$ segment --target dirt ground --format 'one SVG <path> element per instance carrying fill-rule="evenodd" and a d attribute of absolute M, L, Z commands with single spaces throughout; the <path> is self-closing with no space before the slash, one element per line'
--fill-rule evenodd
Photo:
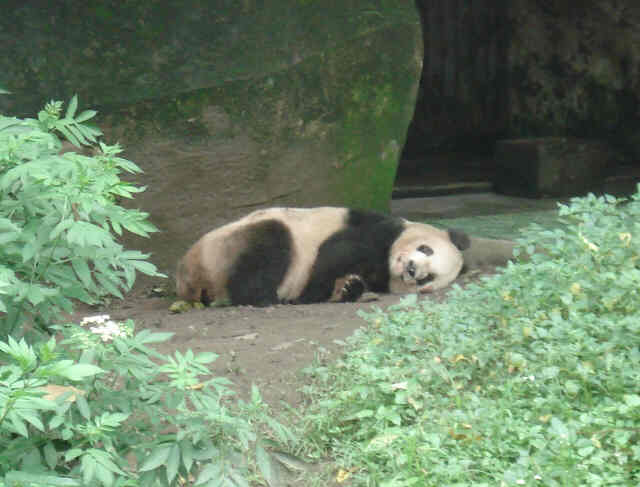
<path fill-rule="evenodd" d="M 155 347 L 162 352 L 170 355 L 175 351 L 214 352 L 219 356 L 212 366 L 213 376 L 225 376 L 234 383 L 234 389 L 240 397 L 247 397 L 253 383 L 258 386 L 264 399 L 275 413 L 288 405 L 296 409 L 302 402 L 301 386 L 305 383 L 300 370 L 317 359 L 325 361 L 334 359 L 342 350 L 341 341 L 353 334 L 354 330 L 367 324 L 357 313 L 357 309 L 370 310 L 375 307 L 386 308 L 402 299 L 400 295 L 373 295 L 378 298 L 369 302 L 346 303 L 323 303 L 303 305 L 281 305 L 259 308 L 249 306 L 210 308 L 175 314 L 168 310 L 175 297 L 153 297 L 150 287 L 134 291 L 122 301 L 115 301 L 99 313 L 109 313 L 113 319 L 124 320 L 130 318 L 135 321 L 137 331 L 146 328 L 175 334 L 171 340 Z M 445 290 L 421 297 L 421 299 L 443 299 L 446 294 Z M 479 272 L 459 277 L 457 282 L 463 285 L 470 280 L 476 278 Z M 162 287 L 171 288 L 170 283 L 158 281 Z"/>
<path fill-rule="evenodd" d="M 114 318 L 121 319 L 131 318 L 135 321 L 137 330 L 147 328 L 159 331 L 176 333 L 170 341 L 160 344 L 155 348 L 170 355 L 174 351 L 215 352 L 219 357 L 211 366 L 213 375 L 226 377 L 234 383 L 234 389 L 242 396 L 246 398 L 253 382 L 259 387 L 264 399 L 276 410 L 280 408 L 282 400 L 295 407 L 301 401 L 298 371 L 320 355 L 324 361 L 340 349 L 335 340 L 343 340 L 366 322 L 355 313 L 358 308 L 369 309 L 372 305 L 387 306 L 397 301 L 399 296 L 383 295 L 378 301 L 369 303 L 327 303 L 304 305 L 279 305 L 261 308 L 247 306 L 201 309 L 175 314 L 169 312 L 168 308 L 172 302 L 171 298 L 146 297 L 143 292 L 105 310 Z"/>

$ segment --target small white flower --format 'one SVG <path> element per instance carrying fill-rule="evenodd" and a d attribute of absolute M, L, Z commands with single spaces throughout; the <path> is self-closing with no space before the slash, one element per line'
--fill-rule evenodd
<path fill-rule="evenodd" d="M 534 477 L 535 480 L 542 480 L 542 477 L 540 475 L 536 474 Z"/>
<path fill-rule="evenodd" d="M 81 322 L 81 325 L 92 324 L 101 324 L 106 322 L 110 320 L 110 316 L 107 314 L 103 315 L 86 316 Z"/>
<path fill-rule="evenodd" d="M 396 390 L 407 390 L 408 386 L 408 382 L 406 381 L 402 381 L 404 382 L 399 382 L 391 385 L 391 389 L 395 391 Z"/>
<path fill-rule="evenodd" d="M 121 328 L 119 323 L 110 320 L 99 324 L 98 326 L 90 327 L 90 331 L 95 334 L 100 335 L 100 338 L 105 342 L 112 340 L 115 336 L 126 336 L 126 331 Z"/>

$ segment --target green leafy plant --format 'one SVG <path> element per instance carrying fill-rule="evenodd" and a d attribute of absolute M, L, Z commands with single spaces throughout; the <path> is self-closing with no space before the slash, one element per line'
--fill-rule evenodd
<path fill-rule="evenodd" d="M 120 297 L 134 283 L 136 271 L 150 275 L 161 276 L 153 265 L 145 260 L 148 256 L 139 252 L 124 250 L 113 235 L 121 235 L 124 230 L 144 236 L 156 231 L 144 212 L 119 206 L 119 198 L 129 198 L 144 189 L 120 180 L 120 174 L 124 172 L 135 173 L 141 171 L 134 163 L 117 156 L 122 150 L 116 145 L 110 146 L 97 141 L 100 131 L 86 123 L 97 113 L 90 109 L 77 114 L 77 99 L 74 95 L 63 115 L 61 102 L 49 102 L 36 119 L 20 119 L 0 115 L 0 313 L 0 336 L 7 336 L 27 324 L 44 329 L 59 318 L 61 311 L 71 312 L 73 299 L 92 304 L 109 294 Z M 57 134 L 63 135 L 78 151 L 62 152 L 62 144 Z"/>
<path fill-rule="evenodd" d="M 454 289 L 443 304 L 411 297 L 389 310 L 365 314 L 370 326 L 352 339 L 347 356 L 334 365 L 311 368 L 307 371 L 317 381 L 306 389 L 312 401 L 306 416 L 308 449 L 316 455 L 334 455 L 353 485 L 408 486 L 474 485 L 558 485 L 640 485 L 640 396 L 638 386 L 640 354 L 640 192 L 628 200 L 588 195 L 559 208 L 559 224 L 549 230 L 535 225 L 528 229 L 520 243 L 531 258 L 507 266 L 502 272 L 462 289 Z"/>
<path fill-rule="evenodd" d="M 10 337 L 7 342 L 0 342 L 4 365 L 0 366 L 0 476 L 7 485 L 114 486 L 198 485 L 205 486 L 249 486 L 249 480 L 259 474 L 268 480 L 273 473 L 265 446 L 271 436 L 282 442 L 293 441 L 287 429 L 269 417 L 255 387 L 250 402 L 239 401 L 233 410 L 227 403 L 232 393 L 227 379 L 211 377 L 207 366 L 217 358 L 213 353 L 194 354 L 190 351 L 167 357 L 155 351 L 149 346 L 168 339 L 170 334 L 144 330 L 134 335 L 133 322 L 115 323 L 106 315 L 87 318 L 81 325 L 56 326 L 61 342 L 53 338 L 34 347 Z M 258 428 L 267 433 L 259 437 Z"/>

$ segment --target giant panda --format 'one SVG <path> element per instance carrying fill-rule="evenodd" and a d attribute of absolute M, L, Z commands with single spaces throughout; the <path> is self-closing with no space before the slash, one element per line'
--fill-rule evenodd
<path fill-rule="evenodd" d="M 465 263 L 461 251 L 469 247 L 470 241 L 466 234 L 368 211 L 336 207 L 312 208 L 270 208 L 255 211 L 240 219 L 213 230 L 201 237 L 187 252 L 178 264 L 176 279 L 177 294 L 184 300 L 208 304 L 214 301 L 240 305 L 265 306 L 278 303 L 298 304 L 330 301 L 356 301 L 365 290 L 396 293 L 411 292 L 427 293 L 445 287 L 456 278 Z"/>

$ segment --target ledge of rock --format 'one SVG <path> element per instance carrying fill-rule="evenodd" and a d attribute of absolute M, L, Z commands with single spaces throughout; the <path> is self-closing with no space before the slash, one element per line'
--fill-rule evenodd
<path fill-rule="evenodd" d="M 497 192 L 509 195 L 533 197 L 554 197 L 573 196 L 602 189 L 607 170 L 613 158 L 613 154 L 608 145 L 600 141 L 575 138 L 553 137 L 539 137 L 541 138 L 502 140 L 496 144 L 496 170 L 494 178 L 494 187 Z"/>

